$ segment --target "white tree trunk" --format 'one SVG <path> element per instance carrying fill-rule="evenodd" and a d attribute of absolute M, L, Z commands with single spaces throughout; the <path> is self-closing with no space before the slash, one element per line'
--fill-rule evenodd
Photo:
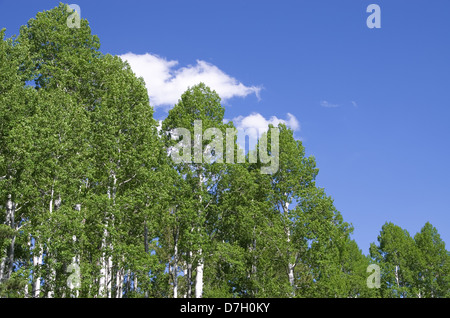
<path fill-rule="evenodd" d="M 109 246 L 109 248 L 110 254 L 107 261 L 107 266 L 106 270 L 107 276 L 106 286 L 107 292 L 107 297 L 110 298 L 112 297 L 112 291 L 113 269 L 113 264 L 112 257 L 113 245 L 110 241 Z M 114 171 L 113 172 L 112 170 L 111 175 L 113 179 L 112 196 L 113 206 L 115 206 L 117 186 L 117 179 L 116 175 Z M 112 215 L 111 218 L 111 226 L 114 226 L 114 215 Z"/>
<path fill-rule="evenodd" d="M 107 293 L 106 290 L 107 280 L 108 276 L 107 273 L 106 254 L 105 250 L 107 246 L 106 241 L 106 240 L 108 233 L 107 229 L 105 227 L 102 240 L 101 250 L 102 248 L 101 267 L 100 271 L 99 292 L 99 297 L 105 297 Z"/>
<path fill-rule="evenodd" d="M 7 249 L 5 248 L 3 252 L 4 252 L 4 257 L 2 257 L 0 264 L 0 284 L 3 280 L 4 274 L 3 274 L 5 269 L 7 256 Z"/>
<path fill-rule="evenodd" d="M 79 266 L 80 266 L 79 261 L 79 256 L 77 253 L 72 259 L 72 264 L 76 264 Z M 71 293 L 71 297 L 76 298 L 80 297 L 79 296 L 79 288 L 81 288 L 81 281 L 79 281 L 80 286 L 78 286 L 78 289 L 74 292 L 76 293 Z M 75 209 L 77 212 L 81 212 L 81 204 L 76 204 L 75 207 Z M 75 235 L 73 235 L 73 244 L 76 245 L 77 243 L 77 236 Z"/>
<path fill-rule="evenodd" d="M 291 256 L 289 252 L 288 254 L 289 259 L 288 268 L 288 274 L 289 282 L 291 287 L 294 287 L 294 268 L 295 266 L 292 262 L 291 264 L 290 258 Z M 287 239 L 288 245 L 290 242 L 290 230 L 288 227 L 287 232 Z"/>
<path fill-rule="evenodd" d="M 395 278 L 398 288 L 399 286 L 399 276 L 398 274 L 399 266 L 396 265 L 395 268 Z"/>
<path fill-rule="evenodd" d="M 200 249 L 199 252 L 199 256 L 200 258 L 196 269 L 197 269 L 196 281 L 195 292 L 195 297 L 198 298 L 202 298 L 203 290 L 203 280 L 204 264 L 204 260 L 202 256 L 202 249 Z"/>
<path fill-rule="evenodd" d="M 28 298 L 29 297 L 28 282 L 25 284 L 24 291 L 24 298 Z"/>
<path fill-rule="evenodd" d="M 173 276 L 173 298 L 178 298 L 178 237 L 179 235 L 178 228 L 175 236 L 174 249 L 174 257 Z"/>
<path fill-rule="evenodd" d="M 12 273 L 13 266 L 14 262 L 15 238 L 16 238 L 15 233 L 11 241 L 9 251 L 5 246 L 4 255 L 0 263 L 0 282 L 4 281 L 9 279 Z M 10 193 L 6 204 L 6 215 L 5 224 L 12 229 L 15 230 L 15 203 L 12 201 Z"/>
<path fill-rule="evenodd" d="M 111 254 L 108 258 L 107 265 L 107 298 L 111 298 L 112 294 L 112 271 L 113 265 L 112 261 L 112 257 Z M 110 244 L 110 248 L 112 251 L 112 247 Z"/>
<path fill-rule="evenodd" d="M 10 245 L 9 255 L 8 264 L 8 270 L 7 274 L 6 279 L 9 279 L 11 277 L 13 268 L 14 260 L 15 242 L 16 236 L 14 232 Z M 11 229 L 16 230 L 15 217 L 15 211 L 16 207 L 15 203 L 10 200 L 8 200 L 7 206 L 8 204 L 10 210 L 9 221 L 9 225 Z"/>
<path fill-rule="evenodd" d="M 286 198 L 285 206 L 283 207 L 284 211 L 285 219 L 285 233 L 287 238 L 288 248 L 287 254 L 288 258 L 288 275 L 289 283 L 293 290 L 291 295 L 295 296 L 295 295 L 294 286 L 295 288 L 294 271 L 295 266 L 296 265 L 291 262 L 291 254 L 289 250 L 290 248 L 290 230 L 288 213 L 289 211 L 289 201 L 288 203 Z"/>
<path fill-rule="evenodd" d="M 295 284 L 294 277 L 294 268 L 293 264 L 289 263 L 288 268 L 289 272 L 288 276 L 289 278 L 289 282 L 291 287 L 294 287 L 294 282 Z"/>
<path fill-rule="evenodd" d="M 193 254 L 191 250 L 189 253 L 189 260 L 187 264 L 187 298 L 191 298 L 192 296 L 192 258 Z"/>
<path fill-rule="evenodd" d="M 53 202 L 54 194 L 54 189 L 52 185 L 50 204 L 49 202 L 49 206 L 50 218 L 53 212 L 53 207 L 55 204 L 55 209 L 56 211 L 59 207 L 61 202 L 61 198 L 59 197 L 56 201 L 55 199 L 55 203 Z M 47 286 L 51 286 L 52 282 L 54 282 L 56 277 L 56 271 L 54 267 L 53 266 L 50 268 L 50 272 L 46 280 L 47 280 Z M 54 290 L 50 289 L 47 294 L 48 299 L 49 298 L 53 298 L 54 296 Z M 52 252 L 50 252 L 47 248 L 47 259 L 50 259 L 52 256 Z M 49 237 L 48 242 L 49 244 L 51 240 Z"/>
<path fill-rule="evenodd" d="M 116 278 L 116 298 L 122 298 L 123 296 L 123 292 L 124 274 L 124 270 L 125 269 L 121 268 L 117 271 Z"/>
<path fill-rule="evenodd" d="M 43 253 L 43 249 L 38 243 L 36 239 L 35 242 L 33 249 L 35 251 L 33 257 L 33 277 L 32 294 L 34 298 L 39 298 L 40 294 L 40 290 L 41 278 L 37 272 L 36 271 L 41 264 L 42 264 Z"/>
<path fill-rule="evenodd" d="M 110 224 L 110 220 L 107 215 L 106 222 L 102 242 L 102 248 L 103 254 L 101 260 L 100 282 L 99 295 L 100 297 L 104 297 L 111 298 L 112 284 L 112 273 L 113 265 L 111 251 L 112 253 L 113 245 L 107 242 L 109 235 L 108 227 L 114 225 Z M 117 179 L 114 171 L 110 171 L 110 176 L 113 180 L 112 195 L 109 185 L 107 191 L 108 199 L 112 200 L 114 206 L 115 204 L 116 189 Z M 109 255 L 106 254 L 106 250 L 109 250 Z M 111 223 L 113 222 L 113 216 L 111 216 Z"/>
<path fill-rule="evenodd" d="M 200 248 L 198 252 L 199 258 L 198 264 L 196 269 L 197 271 L 196 279 L 195 292 L 195 297 L 198 298 L 202 298 L 203 290 L 203 283 L 204 263 L 204 259 L 202 255 L 202 248 Z M 201 193 L 202 193 L 204 179 L 203 174 L 203 169 L 204 168 L 200 167 L 199 179 L 200 193 L 200 207 L 202 204 L 202 197 Z M 199 211 L 200 216 L 203 212 L 204 211 Z"/>

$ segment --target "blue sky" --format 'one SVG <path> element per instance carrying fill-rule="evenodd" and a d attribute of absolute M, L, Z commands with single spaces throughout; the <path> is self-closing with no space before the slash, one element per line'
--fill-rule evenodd
<path fill-rule="evenodd" d="M 285 120 L 295 129 L 295 136 L 302 139 L 308 155 L 314 155 L 320 171 L 317 182 L 333 198 L 345 221 L 352 223 L 355 228 L 353 236 L 364 253 L 368 253 L 369 243 L 375 242 L 383 223 L 390 221 L 406 229 L 414 236 L 428 220 L 435 226 L 446 243 L 450 245 L 450 172 L 449 165 L 450 109 L 450 1 L 319 0 L 315 1 L 221 1 L 192 0 L 166 1 L 74 1 L 81 9 L 81 17 L 89 20 L 93 33 L 100 37 L 102 52 L 129 57 L 134 70 L 154 85 L 148 87 L 157 120 L 164 119 L 171 104 L 162 97 L 176 98 L 177 91 L 189 81 L 204 76 L 214 82 L 225 95 L 226 118 L 256 124 Z M 6 27 L 8 36 L 18 33 L 19 28 L 38 12 L 56 7 L 58 1 L 0 1 L 0 28 Z M 373 2 L 381 7 L 381 29 L 368 29 L 366 7 Z M 149 65 L 155 68 L 147 72 Z"/>

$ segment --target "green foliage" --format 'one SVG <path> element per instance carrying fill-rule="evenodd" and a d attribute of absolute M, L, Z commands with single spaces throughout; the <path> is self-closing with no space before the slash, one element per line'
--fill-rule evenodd
<path fill-rule="evenodd" d="M 198 160 L 196 150 L 189 153 L 187 162 L 175 163 L 168 154 L 179 141 L 172 139 L 173 128 L 185 128 L 191 133 L 191 150 L 196 144 L 195 122 L 200 120 L 202 136 L 209 128 L 216 128 L 224 137 L 227 128 L 234 128 L 233 123 L 224 123 L 225 110 L 217 93 L 202 83 L 187 89 L 163 122 L 159 133 L 143 79 L 135 76 L 129 65 L 118 57 L 101 53 L 99 39 L 91 33 L 88 21 L 82 19 L 80 28 L 69 28 L 66 23 L 70 13 L 64 3 L 51 10 L 40 12 L 21 28 L 18 37 L 5 39 L 4 29 L 0 34 L 0 297 L 175 297 L 193 297 L 196 285 L 204 287 L 202 297 L 449 297 L 450 257 L 436 229 L 429 222 L 412 238 L 406 231 L 391 223 L 384 224 L 376 245 L 372 243 L 369 257 L 364 255 L 351 238 L 352 226 L 344 221 L 329 195 L 315 184 L 318 171 L 314 157 L 306 157 L 303 145 L 286 125 L 279 124 L 278 136 L 271 125 L 256 147 L 267 137 L 267 154 L 276 155 L 275 141 L 279 142 L 278 169 L 271 174 L 262 173 L 267 164 L 259 157 L 256 163 L 249 163 L 249 153 L 245 163 L 226 163 L 230 153 L 216 154 L 211 161 Z M 374 263 L 381 267 L 381 289 L 367 288 L 367 266 Z M 218 145 L 215 138 L 203 138 L 199 148 L 210 151 Z M 232 145 L 235 157 L 239 148 L 236 136 Z M 228 147 L 223 138 L 223 151 Z"/>
<path fill-rule="evenodd" d="M 416 283 L 421 297 L 449 297 L 450 289 L 450 261 L 449 252 L 445 250 L 445 245 L 437 231 L 428 221 L 421 230 L 421 231 L 414 236 L 415 243 L 419 251 L 418 264 L 416 271 Z"/>
<path fill-rule="evenodd" d="M 382 281 L 380 292 L 381 297 L 399 297 L 403 298 L 430 297 L 448 297 L 449 283 L 448 277 L 450 273 L 448 253 L 445 248 L 445 244 L 441 239 L 436 229 L 428 221 L 421 230 L 412 238 L 407 231 L 391 223 L 387 223 L 383 226 L 378 239 L 379 245 L 371 244 L 370 251 L 371 256 L 380 266 L 382 271 L 381 275 Z"/>

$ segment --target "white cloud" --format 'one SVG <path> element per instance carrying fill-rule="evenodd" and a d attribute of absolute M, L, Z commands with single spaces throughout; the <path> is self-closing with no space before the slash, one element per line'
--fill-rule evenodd
<path fill-rule="evenodd" d="M 321 101 L 320 104 L 322 107 L 331 108 L 339 107 L 339 105 L 337 104 L 333 104 L 329 102 L 324 100 L 325 101 Z"/>
<path fill-rule="evenodd" d="M 201 60 L 197 60 L 195 65 L 191 65 L 184 67 L 177 67 L 178 61 L 166 59 L 150 53 L 139 55 L 131 52 L 120 56 L 123 60 L 127 60 L 136 75 L 143 78 L 146 84 L 149 94 L 151 105 L 155 107 L 166 106 L 172 106 L 176 104 L 184 91 L 188 88 L 202 82 L 218 93 L 221 99 L 225 101 L 233 97 L 244 97 L 251 94 L 255 94 L 259 99 L 259 94 L 261 87 L 244 85 L 236 79 L 225 73 L 216 66 L 207 62 Z"/>
<path fill-rule="evenodd" d="M 355 101 L 351 101 L 352 105 L 356 108 L 358 107 L 358 105 Z"/>
<path fill-rule="evenodd" d="M 260 114 L 255 112 L 247 116 L 239 116 L 233 119 L 233 122 L 238 129 L 255 128 L 262 133 L 267 131 L 268 125 L 271 124 L 277 126 L 282 122 L 295 131 L 300 130 L 300 125 L 298 121 L 295 116 L 290 113 L 287 113 L 287 119 L 281 119 L 275 116 L 270 117 L 270 119 L 266 119 Z"/>
<path fill-rule="evenodd" d="M 250 146 L 256 145 L 256 141 L 262 134 L 268 130 L 269 123 L 275 126 L 275 127 L 282 123 L 289 127 L 294 131 L 300 130 L 300 124 L 296 117 L 290 113 L 287 113 L 287 119 L 281 119 L 275 116 L 273 116 L 268 119 L 258 113 L 254 112 L 247 116 L 240 116 L 236 117 L 232 120 L 235 126 L 238 130 L 238 142 L 241 147 L 245 150 L 245 137 L 244 133 L 248 135 L 249 141 Z"/>

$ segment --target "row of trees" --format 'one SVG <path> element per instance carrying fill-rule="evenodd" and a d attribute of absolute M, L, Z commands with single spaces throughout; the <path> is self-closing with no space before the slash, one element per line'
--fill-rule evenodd
<path fill-rule="evenodd" d="M 313 157 L 306 157 L 303 145 L 286 125 L 279 125 L 279 170 L 272 174 L 263 174 L 264 162 L 228 164 L 215 160 L 199 162 L 195 160 L 175 164 L 168 154 L 177 142 L 170 133 L 174 128 L 185 127 L 195 136 L 194 121 L 202 120 L 202 132 L 214 127 L 224 133 L 233 123 L 224 124 L 224 109 L 217 94 L 202 83 L 187 90 L 158 129 L 145 85 L 120 58 L 101 53 L 98 37 L 92 35 L 87 20 L 81 20 L 80 28 L 68 28 L 66 6 L 61 4 L 57 8 L 40 13 L 21 28 L 18 37 L 5 40 L 4 29 L 0 34 L 0 238 L 0 295 L 8 297 L 377 297 L 449 297 L 449 255 L 435 228 L 428 224 L 414 238 L 395 225 L 385 224 L 378 239 L 379 245 L 371 245 L 371 256 L 365 256 L 351 238 L 352 228 L 335 208 L 332 199 L 314 183 L 318 172 Z M 374 263 L 381 267 L 381 288 L 367 288 L 367 266 Z M 203 137 L 202 146 L 211 154 L 211 141 Z M 234 139 L 234 151 L 224 156 L 237 156 L 238 144 Z M 273 139 L 270 129 L 266 138 Z"/>

